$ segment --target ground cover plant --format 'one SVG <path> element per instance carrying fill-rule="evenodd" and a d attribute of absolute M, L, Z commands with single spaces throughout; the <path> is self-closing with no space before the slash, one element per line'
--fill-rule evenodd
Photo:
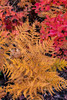
<path fill-rule="evenodd" d="M 67 90 L 67 0 L 19 0 L 0 0 L 0 81 L 0 99 L 5 100 L 67 100 L 67 94 L 66 96 Z M 63 91 L 65 91 L 63 97 L 58 95 Z"/>

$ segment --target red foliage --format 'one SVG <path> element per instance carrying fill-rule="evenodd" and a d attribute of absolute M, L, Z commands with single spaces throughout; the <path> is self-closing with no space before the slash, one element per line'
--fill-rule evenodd
<path fill-rule="evenodd" d="M 51 6 L 55 5 L 60 7 L 61 5 L 65 5 L 63 6 L 67 7 L 67 0 L 40 0 L 40 2 L 36 2 L 35 5 L 36 6 L 32 9 L 35 9 L 35 13 L 39 13 L 38 14 L 42 11 L 44 11 L 45 12 L 50 10 Z"/>
<path fill-rule="evenodd" d="M 2 30 L 4 28 L 7 30 L 11 30 L 15 25 L 23 23 L 22 22 L 21 18 L 25 15 L 21 12 L 18 12 L 12 11 L 12 7 L 10 6 L 6 8 L 0 10 L 0 14 L 1 24 L 2 22 L 1 26 Z M 14 18 L 15 20 L 13 24 L 13 22 Z M 21 15 L 21 16 L 20 17 L 20 15 Z"/>
<path fill-rule="evenodd" d="M 11 10 L 14 8 L 11 6 L 6 6 L 4 7 L 0 6 L 0 32 L 2 30 L 6 31 L 10 31 L 13 32 L 15 28 L 16 25 L 22 25 L 23 24 L 22 17 L 26 16 L 24 15 L 26 14 L 22 12 L 18 12 Z"/>
<path fill-rule="evenodd" d="M 44 20 L 41 24 L 42 26 L 40 31 L 41 35 L 41 39 L 46 39 L 50 36 L 51 37 L 55 37 L 54 42 L 54 48 L 55 46 L 57 53 L 61 47 L 63 44 L 63 43 L 67 42 L 66 38 L 67 36 L 67 13 L 65 13 L 62 17 L 62 14 L 58 15 L 57 17 L 51 18 L 48 16 L 45 17 L 48 18 Z M 66 51 L 67 48 L 64 49 L 63 47 L 63 51 L 65 55 L 66 54 L 67 56 L 67 49 Z"/>

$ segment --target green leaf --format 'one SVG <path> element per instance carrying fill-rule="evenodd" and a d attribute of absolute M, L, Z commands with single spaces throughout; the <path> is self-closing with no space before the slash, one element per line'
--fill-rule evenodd
<path fill-rule="evenodd" d="M 0 73 L 0 77 L 2 75 L 1 71 Z"/>

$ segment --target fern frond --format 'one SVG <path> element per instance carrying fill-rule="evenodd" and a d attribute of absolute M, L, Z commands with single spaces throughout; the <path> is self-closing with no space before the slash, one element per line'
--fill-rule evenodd
<path fill-rule="evenodd" d="M 24 95 L 27 99 L 34 100 L 42 100 L 42 96 L 37 93 L 39 92 L 46 93 L 46 91 L 49 91 L 51 94 L 54 93 L 53 90 L 54 87 L 57 91 L 59 91 L 63 88 L 66 88 L 67 84 L 67 81 L 61 77 L 59 75 L 56 71 L 57 67 L 60 70 L 66 66 L 67 64 L 63 59 L 61 60 L 57 59 L 59 58 L 54 58 L 46 56 L 45 53 L 50 51 L 49 50 L 51 50 L 53 53 L 54 51 L 53 44 L 53 40 L 54 39 L 50 40 L 51 39 L 45 40 L 43 44 L 40 42 L 39 35 L 36 39 L 36 35 L 35 37 L 32 30 L 30 34 L 31 36 L 29 39 L 29 32 L 27 32 L 28 29 L 23 30 L 23 28 L 24 26 L 16 28 L 19 32 L 19 35 L 15 38 L 9 41 L 11 42 L 7 43 L 10 46 L 6 47 L 5 46 L 6 51 L 4 56 L 4 63 L 3 72 L 8 78 L 8 85 L 3 87 L 3 90 L 1 87 L 0 91 L 4 90 L 6 94 L 8 92 L 13 96 L 13 100 L 15 100 L 15 98 L 19 97 L 22 93 L 22 91 Z M 10 51 L 10 53 L 10 54 L 12 53 L 11 50 L 15 50 L 18 49 L 21 55 L 21 59 L 18 57 L 15 58 L 15 55 L 13 58 L 8 56 L 8 59 L 6 59 L 6 52 Z M 15 46 L 17 47 L 13 47 L 13 44 L 17 45 Z M 31 25 L 31 28 L 29 30 L 31 29 L 31 31 L 33 27 Z M 36 34 L 38 34 L 35 31 L 33 32 Z M 14 83 L 13 85 L 10 83 Z M 1 98 L 1 93 L 0 96 Z"/>
<path fill-rule="evenodd" d="M 58 69 L 60 72 L 61 70 L 62 72 L 63 68 L 64 70 L 67 65 L 67 61 L 64 60 L 66 59 L 57 59 L 53 66 L 52 66 L 51 70 L 56 71 Z"/>

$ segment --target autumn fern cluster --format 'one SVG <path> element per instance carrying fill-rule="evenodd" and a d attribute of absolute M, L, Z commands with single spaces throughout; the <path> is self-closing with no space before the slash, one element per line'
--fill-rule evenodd
<path fill-rule="evenodd" d="M 56 69 L 59 69 L 61 71 L 67 64 L 67 62 L 65 60 L 61 59 L 61 60 L 56 57 L 56 58 L 46 56 L 45 53 L 47 53 L 51 50 L 53 53 L 54 51 L 53 44 L 53 40 L 55 39 L 50 39 L 43 41 L 43 44 L 41 43 L 40 38 L 35 31 L 35 24 L 34 24 L 31 26 L 29 26 L 29 22 L 28 21 L 21 26 L 16 27 L 16 29 L 19 33 L 19 35 L 15 37 L 12 34 L 11 38 L 5 38 L 5 40 L 1 43 L 2 51 L 2 52 L 5 51 L 2 58 L 4 62 L 2 64 L 1 69 L 5 75 L 6 75 L 8 79 L 7 84 L 8 82 L 7 86 L 3 86 L 0 90 L 3 94 L 0 94 L 0 96 L 1 98 L 7 94 L 8 91 L 11 96 L 12 94 L 12 98 L 15 100 L 15 98 L 19 97 L 22 93 L 22 91 L 24 95 L 27 99 L 28 100 L 41 100 L 44 98 L 38 93 L 46 93 L 46 91 L 49 91 L 51 94 L 55 92 L 53 92 L 53 87 L 58 91 L 59 91 L 63 88 L 66 88 L 67 82 L 67 81 L 59 76 L 58 77 L 58 72 L 56 72 Z M 6 54 L 9 52 L 10 54 L 10 56 Z M 9 46 L 5 46 L 5 42 L 7 45 Z M 36 36 L 37 34 L 37 38 Z M 29 31 L 31 32 L 28 32 Z M 34 33 L 36 34 L 33 34 Z M 11 84 L 12 83 L 14 84 Z"/>
<path fill-rule="evenodd" d="M 54 93 L 54 88 L 56 91 L 60 91 L 64 88 L 65 90 L 67 87 L 67 80 L 60 76 L 58 72 L 61 71 L 67 67 L 67 61 L 66 57 L 67 47 L 66 41 L 67 35 L 67 22 L 66 18 L 67 12 L 66 14 L 67 8 L 67 6 L 63 0 L 60 0 L 58 3 L 58 0 L 21 0 L 18 4 L 17 2 L 13 0 L 14 1 L 13 5 L 10 5 L 11 2 L 8 2 L 11 0 L 5 0 L 6 3 L 5 4 L 3 0 L 2 1 L 0 0 L 0 25 L 0 69 L 6 78 L 6 81 L 3 86 L 0 87 L 0 99 L 4 98 L 8 93 L 10 97 L 11 95 L 12 100 L 16 100 L 18 98 L 23 94 L 26 99 L 29 100 L 44 100 L 43 96 L 39 93 L 46 94 L 47 94 L 47 90 L 52 96 Z M 58 58 L 57 54 L 60 53 L 60 49 L 64 50 L 64 54 L 61 58 L 61 56 Z M 32 18 L 30 17 L 32 10 L 34 15 L 36 15 L 35 19 Z M 64 7 L 57 9 L 62 3 L 66 6 Z M 40 21 L 36 18 L 42 18 L 45 17 L 43 21 Z M 56 11 L 52 11 L 52 8 L 56 9 Z M 57 13 L 57 11 L 61 13 L 63 14 L 61 14 Z M 18 8 L 18 11 L 16 7 L 16 5 Z M 32 19 L 33 19 L 33 23 L 32 24 Z M 20 8 L 21 10 L 20 12 L 19 10 Z"/>

